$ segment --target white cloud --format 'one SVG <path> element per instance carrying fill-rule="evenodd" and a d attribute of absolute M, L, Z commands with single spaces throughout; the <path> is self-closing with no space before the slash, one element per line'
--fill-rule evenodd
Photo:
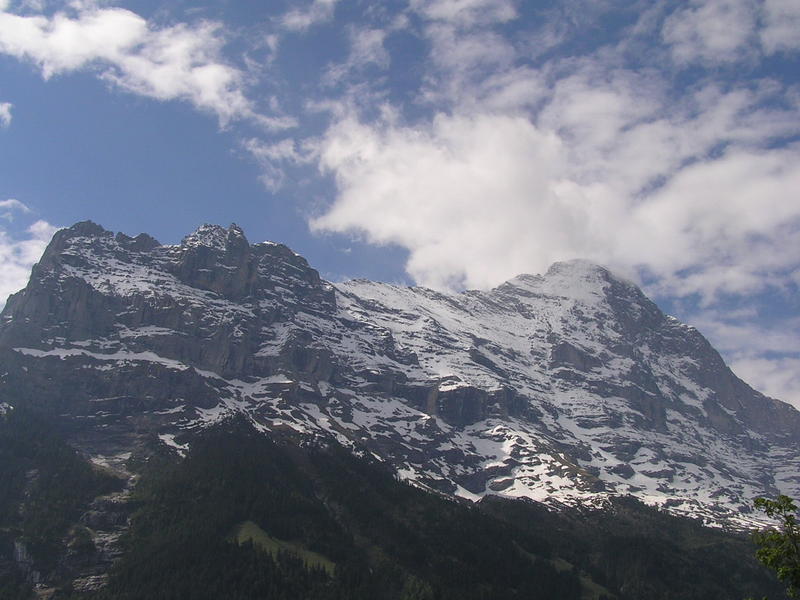
<path fill-rule="evenodd" d="M 242 146 L 255 160 L 261 168 L 262 172 L 260 179 L 266 188 L 272 191 L 276 191 L 282 186 L 286 174 L 284 169 L 286 165 L 308 164 L 313 160 L 313 152 L 292 138 L 286 138 L 273 143 L 254 138 L 242 141 Z"/>
<path fill-rule="evenodd" d="M 764 0 L 764 28 L 760 31 L 761 42 L 766 52 L 770 54 L 775 52 L 796 50 L 800 49 L 800 3 L 795 0 Z"/>
<path fill-rule="evenodd" d="M 307 7 L 295 9 L 290 11 L 283 16 L 280 21 L 282 26 L 287 30 L 303 32 L 314 26 L 330 21 L 333 17 L 338 0 L 314 0 Z"/>
<path fill-rule="evenodd" d="M 734 355 L 730 362 L 730 366 L 738 376 L 766 395 L 788 402 L 800 411 L 800 358 L 780 358 L 738 357 Z M 754 330 L 754 335 L 759 335 L 760 331 Z"/>
<path fill-rule="evenodd" d="M 754 324 L 758 314 L 744 314 L 740 315 L 719 309 L 712 309 L 698 313 L 691 318 L 691 322 L 714 340 L 717 349 L 727 352 L 738 352 L 740 358 L 761 356 L 769 353 L 788 356 L 795 354 L 800 355 L 800 319 L 788 319 L 781 323 L 780 327 L 770 327 L 758 326 Z"/>
<path fill-rule="evenodd" d="M 800 410 L 800 319 L 787 319 L 778 326 L 765 326 L 757 320 L 758 310 L 738 315 L 736 311 L 707 310 L 693 317 L 691 321 L 706 334 L 718 350 L 725 354 L 733 371 L 750 385 L 768 395 L 790 403 Z"/>
<path fill-rule="evenodd" d="M 13 104 L 6 102 L 0 102 L 0 127 L 8 127 L 11 123 L 12 119 L 12 115 L 11 110 L 13 108 Z"/>
<path fill-rule="evenodd" d="M 669 45 L 673 59 L 681 66 L 695 63 L 730 64 L 742 60 L 757 60 L 759 52 L 768 55 L 780 52 L 790 52 L 800 50 L 800 4 L 795 0 L 692 0 L 688 5 L 676 11 L 665 20 L 661 33 L 663 40 Z"/>
<path fill-rule="evenodd" d="M 732 151 L 715 160 L 700 162 L 683 169 L 663 188 L 636 207 L 630 224 L 636 231 L 624 231 L 617 260 L 622 260 L 624 254 L 635 253 L 636 258 L 663 277 L 662 285 L 665 292 L 681 295 L 699 292 L 709 301 L 718 293 L 754 293 L 778 282 L 769 278 L 800 264 L 800 255 L 790 250 L 800 242 L 800 207 L 796 201 L 796 191 L 800 185 L 800 174 L 796 169 L 800 156 L 800 147 L 794 146 L 780 150 L 764 151 Z M 677 275 L 681 270 L 691 270 L 691 274 Z"/>
<path fill-rule="evenodd" d="M 350 60 L 354 65 L 363 66 L 374 64 L 384 67 L 388 66 L 390 58 L 388 53 L 384 47 L 384 43 L 387 32 L 381 29 L 369 28 L 353 29 L 350 36 L 351 40 Z"/>
<path fill-rule="evenodd" d="M 664 41 L 670 45 L 673 58 L 679 63 L 704 62 L 722 63 L 735 61 L 752 52 L 752 43 L 758 17 L 756 4 L 751 0 L 693 0 L 688 6 L 675 12 L 666 20 L 662 32 Z"/>
<path fill-rule="evenodd" d="M 436 49 L 433 59 L 439 67 L 450 71 L 451 76 L 458 72 L 464 73 L 474 69 L 510 65 L 515 55 L 513 47 L 504 37 L 497 33 L 491 31 L 483 30 L 467 33 L 462 32 L 449 25 L 433 25 L 428 30 Z"/>
<path fill-rule="evenodd" d="M 16 7 L 18 11 L 25 11 L 41 13 L 45 10 L 48 0 L 18 0 L 16 3 Z M 10 2 L 5 2 L 6 6 L 0 5 L 0 9 L 5 9 Z"/>
<path fill-rule="evenodd" d="M 330 86 L 345 83 L 351 87 L 354 83 L 354 79 L 362 73 L 367 67 L 374 66 L 384 70 L 389 66 L 390 58 L 388 51 L 384 48 L 384 42 L 389 31 L 377 28 L 366 27 L 362 28 L 350 27 L 348 33 L 350 48 L 347 59 L 343 62 L 331 64 L 328 68 L 323 81 Z"/>
<path fill-rule="evenodd" d="M 162 28 L 155 28 L 139 15 L 123 8 L 100 8 L 89 4 L 78 8 L 73 12 L 59 12 L 50 17 L 40 15 L 22 16 L 0 11 L 0 52 L 36 63 L 45 78 L 79 69 L 94 68 L 105 79 L 125 90 L 160 100 L 185 100 L 199 109 L 216 114 L 223 125 L 232 119 L 257 117 L 243 90 L 243 74 L 236 68 L 226 63 L 222 57 L 223 38 L 219 25 L 205 21 L 194 25 L 180 24 Z"/>
<path fill-rule="evenodd" d="M 433 68 L 427 78 L 427 83 L 423 92 L 426 101 L 434 105 L 453 102 L 463 103 L 471 101 L 489 73 L 503 73 L 511 67 L 516 53 L 513 44 L 496 30 L 497 26 L 517 18 L 517 12 L 513 2 L 506 0 L 413 0 L 410 6 L 423 21 L 424 36 L 431 45 L 429 60 Z"/>
<path fill-rule="evenodd" d="M 4 211 L 1 217 L 7 220 L 13 220 L 14 212 L 18 211 L 22 213 L 28 213 L 32 211 L 23 203 L 15 199 L 7 199 L 0 201 L 0 210 Z"/>
<path fill-rule="evenodd" d="M 704 87 L 683 107 L 671 109 L 657 87 L 635 75 L 617 74 L 598 82 L 576 74 L 554 84 L 549 102 L 536 119 L 519 114 L 476 113 L 440 114 L 429 124 L 405 127 L 390 119 L 368 125 L 353 117 L 341 119 L 327 134 L 319 148 L 320 166 L 335 175 L 339 193 L 331 208 L 311 223 L 316 230 L 360 233 L 373 242 L 398 244 L 410 250 L 409 273 L 420 283 L 437 287 L 455 286 L 489 287 L 521 272 L 540 272 L 555 260 L 584 256 L 633 274 L 642 266 L 658 277 L 661 293 L 683 295 L 700 293 L 710 302 L 718 293 L 748 293 L 779 284 L 791 267 L 800 265 L 800 255 L 790 251 L 800 240 L 800 206 L 795 200 L 800 184 L 800 145 L 769 149 L 762 144 L 780 135 L 800 132 L 798 112 L 759 108 L 763 95 L 748 89 L 724 93 Z"/>
<path fill-rule="evenodd" d="M 27 229 L 22 237 L 14 236 L 0 227 L 0 304 L 5 304 L 9 295 L 18 291 L 24 287 L 28 280 L 32 266 L 38 261 L 57 228 L 44 221 L 40 220 L 34 223 Z"/>
<path fill-rule="evenodd" d="M 517 17 L 517 12 L 514 2 L 510 0 L 412 0 L 410 4 L 411 8 L 426 18 L 432 20 L 445 22 L 462 27 L 472 27 L 478 25 L 483 25 L 507 22 Z"/>
<path fill-rule="evenodd" d="M 331 210 L 311 223 L 318 230 L 362 232 L 371 242 L 400 244 L 411 251 L 407 269 L 417 282 L 437 287 L 464 284 L 470 287 L 486 287 L 530 268 L 532 256 L 547 261 L 565 257 L 563 253 L 580 242 L 580 233 L 573 224 L 575 215 L 570 207 L 559 202 L 558 182 L 551 182 L 550 175 L 562 161 L 563 149 L 557 137 L 543 133 L 523 118 L 499 116 L 455 117 L 439 114 L 430 130 L 385 126 L 382 130 L 347 119 L 331 130 L 321 150 L 321 166 L 335 174 L 340 194 Z"/>

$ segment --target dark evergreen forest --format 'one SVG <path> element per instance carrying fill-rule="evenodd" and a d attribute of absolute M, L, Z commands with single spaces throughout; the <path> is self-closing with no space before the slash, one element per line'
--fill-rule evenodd
<path fill-rule="evenodd" d="M 57 597 L 89 600 L 180 599 L 395 599 L 399 600 L 542 599 L 720 599 L 768 596 L 774 600 L 784 597 L 780 583 L 754 559 L 755 549 L 749 537 L 706 528 L 691 520 L 672 517 L 630 499 L 620 499 L 604 509 L 551 511 L 536 503 L 489 498 L 475 505 L 428 493 L 398 480 L 384 464 L 336 446 L 306 445 L 267 438 L 241 419 L 224 423 L 197 436 L 186 459 L 158 452 L 136 466 L 142 474 L 134 492 L 134 512 L 124 541 L 125 553 L 112 569 L 108 587 L 94 594 L 76 594 L 65 584 Z M 22 536 L 31 541 L 32 554 L 42 569 L 57 562 L 82 507 L 95 496 L 113 489 L 119 482 L 91 467 L 39 418 L 22 412 L 0 419 L 0 527 L 7 545 L 11 536 Z M 0 598 L 30 598 L 30 588 L 11 568 L 0 569 Z M 26 475 L 37 470 L 35 485 Z"/>

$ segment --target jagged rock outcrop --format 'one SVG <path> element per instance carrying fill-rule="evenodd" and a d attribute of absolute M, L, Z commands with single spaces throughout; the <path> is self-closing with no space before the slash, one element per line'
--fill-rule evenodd
<path fill-rule="evenodd" d="M 558 262 L 544 275 L 521 275 L 490 291 L 452 294 L 364 281 L 330 284 L 289 248 L 274 243 L 249 244 L 240 228 L 205 225 L 176 245 L 162 245 L 145 233 L 133 238 L 85 221 L 56 234 L 25 289 L 10 298 L 0 318 L 0 402 L 29 403 L 60 417 L 76 445 L 102 461 L 135 452 L 153 438 L 182 453 L 193 432 L 232 413 L 245 413 L 266 433 L 332 437 L 344 444 L 363 447 L 395 465 L 400 475 L 434 489 L 475 499 L 491 493 L 567 503 L 600 501 L 609 494 L 632 494 L 676 512 L 744 523 L 753 496 L 779 492 L 800 495 L 800 413 L 787 404 L 763 396 L 738 379 L 699 332 L 662 313 L 635 285 L 587 261 Z"/>

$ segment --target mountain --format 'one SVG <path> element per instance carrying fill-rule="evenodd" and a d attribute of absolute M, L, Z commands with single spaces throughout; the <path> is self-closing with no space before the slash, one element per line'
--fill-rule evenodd
<path fill-rule="evenodd" d="M 747 528 L 757 522 L 750 509 L 755 495 L 800 494 L 800 413 L 787 404 L 760 394 L 734 375 L 700 332 L 662 313 L 636 285 L 586 261 L 557 262 L 543 275 L 521 275 L 492 290 L 450 294 L 360 280 L 337 284 L 324 281 L 305 259 L 279 243 L 250 244 L 239 227 L 203 226 L 176 245 L 163 245 L 145 233 L 133 238 L 86 221 L 56 233 L 24 290 L 10 297 L 0 317 L 0 402 L 56 416 L 68 441 L 98 465 L 129 474 L 131 464 L 151 457 L 154 440 L 164 450 L 183 455 L 201 432 L 233 415 L 243 415 L 258 431 L 305 442 L 329 439 L 388 464 L 400 477 L 424 488 L 476 501 L 487 496 L 527 498 L 557 506 L 600 506 L 627 494 L 676 514 L 700 517 L 707 523 Z"/>

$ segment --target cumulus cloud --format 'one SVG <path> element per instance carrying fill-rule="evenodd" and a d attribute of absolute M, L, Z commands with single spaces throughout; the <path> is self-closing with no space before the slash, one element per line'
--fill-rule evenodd
<path fill-rule="evenodd" d="M 12 119 L 12 115 L 11 110 L 14 106 L 8 102 L 0 102 L 0 127 L 8 127 L 11 123 Z"/>
<path fill-rule="evenodd" d="M 0 227 L 0 307 L 5 303 L 9 295 L 18 291 L 26 285 L 32 266 L 38 261 L 57 228 L 43 220 L 37 220 L 22 232 L 15 235 L 9 232 L 7 228 Z M 10 213 L 31 213 L 30 209 L 20 201 L 13 199 L 0 201 L 0 210 L 8 211 L 2 216 L 8 220 Z"/>
<path fill-rule="evenodd" d="M 256 117 L 251 103 L 245 95 L 243 73 L 223 60 L 224 37 L 218 24 L 206 21 L 191 25 L 180 23 L 169 27 L 157 28 L 135 13 L 121 8 L 101 8 L 91 4 L 78 4 L 76 9 L 48 16 L 40 15 L 23 16 L 0 11 L 0 52 L 35 63 L 45 78 L 80 69 L 94 68 L 105 79 L 125 90 L 160 100 L 185 100 L 201 110 L 215 114 L 223 125 L 233 119 Z"/>
<path fill-rule="evenodd" d="M 436 85 L 424 84 L 419 97 L 443 106 L 430 118 L 403 123 L 400 111 L 384 106 L 378 119 L 338 107 L 333 124 L 317 144 L 320 168 L 335 177 L 338 193 L 333 203 L 310 223 L 316 231 L 354 232 L 375 243 L 400 245 L 409 251 L 408 272 L 420 283 L 437 287 L 488 287 L 522 271 L 541 271 L 555 260 L 583 255 L 633 275 L 644 271 L 658 282 L 651 288 L 665 295 L 700 295 L 707 305 L 724 293 L 753 293 L 786 283 L 800 264 L 795 248 L 800 237 L 800 207 L 795 200 L 799 179 L 800 145 L 786 142 L 800 134 L 800 105 L 792 88 L 772 79 L 716 82 L 709 77 L 675 94 L 670 75 L 660 63 L 627 67 L 624 55 L 629 38 L 578 57 L 558 57 L 534 68 L 507 36 L 495 45 L 496 27 L 518 16 L 513 3 L 472 0 L 420 0 L 411 4 L 424 23 Z M 676 46 L 693 43 L 693 55 L 716 60 L 755 43 L 757 27 L 766 30 L 757 7 L 745 0 L 698 0 L 671 12 L 655 11 L 641 18 L 629 35 L 663 32 L 670 52 L 684 52 Z M 791 10 L 781 3 L 763 10 Z"/>
<path fill-rule="evenodd" d="M 796 166 L 800 160 L 800 149 L 795 145 L 781 150 L 765 151 L 731 151 L 717 159 L 698 163 L 683 169 L 663 188 L 637 207 L 632 223 L 640 233 L 623 246 L 624 252 L 637 250 L 638 259 L 664 277 L 661 285 L 671 294 L 686 295 L 700 291 L 709 302 L 719 293 L 752 294 L 775 284 L 792 269 L 800 265 L 800 255 L 785 249 L 796 248 L 800 240 L 800 208 L 794 200 L 800 179 Z"/>
<path fill-rule="evenodd" d="M 778 327 L 764 327 L 754 328 L 746 316 L 738 316 L 736 310 L 731 314 L 718 309 L 710 309 L 699 313 L 692 317 L 692 323 L 704 330 L 715 339 L 719 350 L 738 352 L 741 358 L 756 356 L 768 353 L 787 356 L 794 355 L 800 356 L 800 337 L 796 334 L 800 327 L 800 319 L 788 319 Z"/>
<path fill-rule="evenodd" d="M 438 75 L 436 90 L 420 90 L 427 101 L 436 93 L 440 108 L 432 118 L 404 123 L 398 111 L 384 108 L 380 119 L 340 110 L 318 146 L 319 167 L 334 176 L 338 191 L 333 203 L 310 223 L 314 230 L 357 234 L 378 244 L 397 244 L 409 250 L 408 273 L 419 283 L 436 287 L 489 287 L 521 272 L 541 272 L 555 260 L 582 256 L 610 265 L 634 277 L 643 272 L 656 281 L 651 290 L 669 296 L 700 295 L 707 305 L 724 293 L 753 293 L 786 283 L 800 263 L 796 249 L 800 240 L 800 206 L 795 200 L 799 182 L 800 145 L 786 143 L 800 133 L 800 106 L 792 89 L 772 79 L 718 83 L 708 78 L 676 95 L 668 75 L 658 65 L 625 67 L 626 40 L 579 57 L 554 58 L 537 69 L 519 60 L 521 51 L 507 40 L 483 54 L 462 49 L 494 47 L 483 40 L 499 35 L 493 27 L 515 16 L 512 4 L 442 0 L 411 3 L 427 24 L 424 32 L 431 44 L 431 69 Z M 743 34 L 736 45 L 753 36 L 755 13 L 740 0 L 706 0 L 681 8 L 664 18 L 648 17 L 650 31 L 674 31 L 692 10 L 698 26 L 722 16 L 740 23 Z M 692 35 L 704 44 L 702 53 L 723 44 L 712 30 Z"/>
<path fill-rule="evenodd" d="M 372 243 L 397 243 L 412 251 L 407 269 L 417 282 L 436 287 L 460 286 L 486 287 L 530 268 L 530 257 L 539 251 L 544 261 L 562 257 L 574 234 L 580 235 L 572 225 L 572 213 L 555 199 L 558 192 L 551 187 L 548 174 L 560 161 L 563 150 L 557 137 L 545 134 L 524 119 L 504 116 L 458 117 L 439 115 L 430 130 L 387 126 L 380 129 L 347 119 L 330 131 L 321 150 L 321 165 L 335 175 L 340 192 L 334 207 L 311 223 L 316 230 L 359 231 Z M 529 161 L 535 161 L 539 169 L 529 169 Z M 547 211 L 547 217 L 534 218 L 540 211 Z M 554 220 L 566 226 L 552 228 Z M 530 202 L 533 197 L 541 198 L 541 202 Z"/>
<path fill-rule="evenodd" d="M 319 150 L 320 166 L 334 175 L 340 193 L 328 211 L 311 222 L 314 229 L 358 233 L 375 243 L 398 244 L 410 250 L 408 271 L 419 283 L 436 287 L 489 287 L 521 272 L 542 271 L 554 261 L 582 255 L 633 274 L 642 267 L 657 275 L 661 292 L 680 295 L 701 294 L 710 302 L 719 293 L 758 291 L 800 262 L 796 253 L 783 251 L 800 242 L 800 206 L 794 201 L 799 184 L 800 147 L 793 145 L 770 150 L 755 142 L 799 126 L 782 110 L 765 114 L 754 106 L 758 93 L 698 94 L 699 100 L 671 115 L 657 96 L 640 95 L 643 87 L 615 81 L 604 87 L 569 78 L 554 87 L 551 101 L 538 120 L 522 115 L 439 113 L 431 122 L 413 128 L 388 121 L 366 124 L 353 117 L 342 120 L 329 130 Z M 726 145 L 715 153 L 722 139 Z"/>

